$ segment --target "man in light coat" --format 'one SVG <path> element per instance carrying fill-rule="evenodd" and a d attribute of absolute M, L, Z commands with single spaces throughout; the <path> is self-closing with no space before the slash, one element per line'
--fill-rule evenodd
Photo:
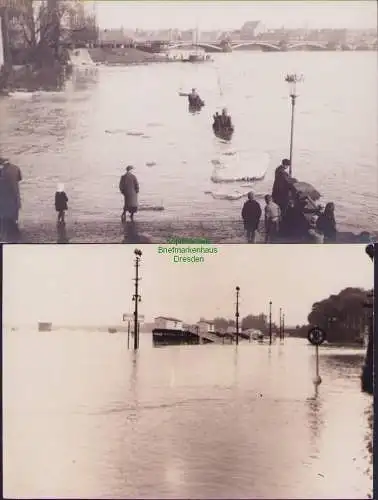
<path fill-rule="evenodd" d="M 126 169 L 126 173 L 121 176 L 119 184 L 119 191 L 123 194 L 124 198 L 124 205 L 122 214 L 121 218 L 122 222 L 126 222 L 126 213 L 129 212 L 130 216 L 130 220 L 133 221 L 134 215 L 138 209 L 138 202 L 139 184 L 136 176 L 132 172 L 133 168 L 130 164 Z"/>

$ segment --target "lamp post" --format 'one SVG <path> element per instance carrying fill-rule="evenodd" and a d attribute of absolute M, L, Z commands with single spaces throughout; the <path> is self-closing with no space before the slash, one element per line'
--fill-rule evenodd
<path fill-rule="evenodd" d="M 273 344 L 272 343 L 272 301 L 270 301 L 269 304 L 269 345 Z"/>
<path fill-rule="evenodd" d="M 238 285 L 236 288 L 236 309 L 235 313 L 236 327 L 236 345 L 240 344 L 239 343 L 239 300 L 240 288 Z"/>
<path fill-rule="evenodd" d="M 139 294 L 139 282 L 141 278 L 139 276 L 139 269 L 140 261 L 142 254 L 141 250 L 135 248 L 134 252 L 135 256 L 135 292 L 132 299 L 135 303 L 134 308 L 134 350 L 137 350 L 139 347 L 139 331 L 138 310 L 138 303 L 141 302 L 141 297 Z"/>
<path fill-rule="evenodd" d="M 291 117 L 290 140 L 290 159 L 289 174 L 292 175 L 292 167 L 293 149 L 294 127 L 294 117 L 295 113 L 294 113 L 297 95 L 296 92 L 296 83 L 303 81 L 303 75 L 299 76 L 295 74 L 286 74 L 285 80 L 289 85 L 289 95 L 291 99 Z"/>

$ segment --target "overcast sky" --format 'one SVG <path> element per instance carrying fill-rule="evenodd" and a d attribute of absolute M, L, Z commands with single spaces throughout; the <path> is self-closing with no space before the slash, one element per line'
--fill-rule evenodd
<path fill-rule="evenodd" d="M 373 284 L 373 265 L 366 255 L 364 246 L 346 245 L 331 246 L 327 245 L 310 246 L 290 245 L 223 245 L 216 256 L 208 256 L 204 264 L 171 264 L 171 257 L 157 254 L 157 246 L 147 245 L 141 247 L 143 251 L 141 270 L 141 296 L 140 311 L 148 321 L 159 315 L 170 315 L 189 322 L 195 322 L 202 316 L 211 319 L 217 316 L 234 318 L 235 286 L 241 286 L 241 317 L 251 313 L 267 312 L 269 299 L 273 302 L 274 315 L 278 316 L 279 306 L 284 308 L 287 326 L 305 322 L 312 304 L 348 286 L 371 288 Z M 66 246 L 40 245 L 4 246 L 3 317 L 5 325 L 30 325 L 40 321 L 49 321 L 61 325 L 103 325 L 119 323 L 123 313 L 132 312 L 134 246 L 124 245 L 70 245 Z"/>
<path fill-rule="evenodd" d="M 377 6 L 375 0 L 341 1 L 343 0 L 331 1 L 310 0 L 306 2 L 278 0 L 274 1 L 219 1 L 215 2 L 199 1 L 131 1 L 113 0 L 95 2 L 99 26 L 103 28 L 117 28 L 121 26 L 125 28 L 157 29 L 168 28 L 192 29 L 197 27 L 202 30 L 233 29 L 240 28 L 245 21 L 260 20 L 269 28 L 275 28 L 283 26 L 290 28 L 304 27 L 313 28 L 319 27 L 350 28 L 375 28 L 377 24 Z"/>

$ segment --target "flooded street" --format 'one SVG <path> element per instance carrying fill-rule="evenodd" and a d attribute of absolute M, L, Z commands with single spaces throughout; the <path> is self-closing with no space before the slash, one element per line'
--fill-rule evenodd
<path fill-rule="evenodd" d="M 360 392 L 360 379 L 364 350 L 321 347 L 320 370 L 323 380 L 316 395 L 312 382 L 315 367 L 314 348 L 302 340 L 289 339 L 282 345 L 269 346 L 243 342 L 238 347 L 226 345 L 206 345 L 153 348 L 151 334 L 142 334 L 139 354 L 127 350 L 126 335 L 76 331 L 58 331 L 42 334 L 29 330 L 5 333 L 3 355 L 4 496 L 26 498 L 57 497 L 114 498 L 368 498 L 372 488 L 371 456 L 368 449 L 373 436 L 367 420 L 372 410 L 372 399 Z"/>
<path fill-rule="evenodd" d="M 254 189 L 260 201 L 271 190 L 275 168 L 289 152 L 290 105 L 285 75 L 291 72 L 303 73 L 305 79 L 298 87 L 293 165 L 293 175 L 314 185 L 323 195 L 322 202 L 334 201 L 339 229 L 356 232 L 377 230 L 378 211 L 377 188 L 377 77 L 375 52 L 291 52 L 285 53 L 235 52 L 231 54 L 215 54 L 213 63 L 198 65 L 175 63 L 128 67 L 101 67 L 75 74 L 63 93 L 40 93 L 33 96 L 0 99 L 0 153 L 21 166 L 23 172 L 21 221 L 47 222 L 55 220 L 54 195 L 57 182 L 64 182 L 69 199 L 69 217 L 71 221 L 119 220 L 123 200 L 118 190 L 118 181 L 127 164 L 133 164 L 141 186 L 140 205 L 164 205 L 165 212 L 141 212 L 139 220 L 182 219 L 211 220 L 240 217 L 241 200 L 214 199 L 206 190 L 221 195 L 237 189 L 244 192 L 250 187 L 218 186 L 210 181 L 217 160 L 227 168 L 231 176 L 242 170 L 252 176 L 268 168 L 265 180 L 256 184 Z M 232 115 L 236 131 L 231 143 L 226 145 L 214 137 L 211 128 L 212 114 L 225 104 Z M 207 104 L 199 115 L 189 115 L 186 99 L 178 96 L 178 91 L 188 91 L 194 86 Z"/>

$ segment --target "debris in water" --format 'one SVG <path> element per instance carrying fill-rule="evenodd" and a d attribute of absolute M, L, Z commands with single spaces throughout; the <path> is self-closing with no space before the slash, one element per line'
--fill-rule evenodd
<path fill-rule="evenodd" d="M 146 166 L 151 167 L 152 167 L 156 165 L 156 162 L 146 162 Z"/>

